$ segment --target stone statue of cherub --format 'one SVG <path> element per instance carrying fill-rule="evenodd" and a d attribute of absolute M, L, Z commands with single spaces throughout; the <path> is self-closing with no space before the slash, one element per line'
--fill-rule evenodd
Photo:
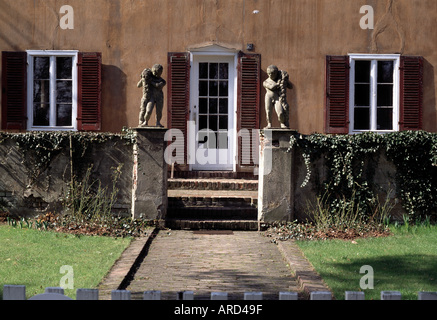
<path fill-rule="evenodd" d="M 267 69 L 268 79 L 265 80 L 263 84 L 266 90 L 265 103 L 267 122 L 267 128 L 272 128 L 272 123 L 271 118 L 273 109 L 275 109 L 277 115 L 282 128 L 289 128 L 289 106 L 287 100 L 287 89 L 291 89 L 294 87 L 289 80 L 289 74 L 285 71 L 281 71 L 274 65 L 270 65 Z"/>
<path fill-rule="evenodd" d="M 162 89 L 166 86 L 166 82 L 161 76 L 163 71 L 163 67 L 159 64 L 155 64 L 151 69 L 147 68 L 143 70 L 141 74 L 141 78 L 137 85 L 138 88 L 143 87 L 143 96 L 141 100 L 140 112 L 139 119 L 139 126 L 142 127 L 149 126 L 149 121 L 153 110 L 156 105 L 156 127 L 163 127 L 160 122 L 162 117 L 162 113 L 164 100 L 163 92 Z"/>

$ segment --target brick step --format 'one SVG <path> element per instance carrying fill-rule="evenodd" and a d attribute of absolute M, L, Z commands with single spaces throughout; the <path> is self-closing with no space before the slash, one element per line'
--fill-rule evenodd
<path fill-rule="evenodd" d="M 166 220 L 166 226 L 175 229 L 182 229 L 241 230 L 258 230 L 257 212 L 258 190 L 258 180 L 250 178 L 230 172 L 191 172 L 182 177 L 177 176 L 168 180 L 168 206 Z"/>
<path fill-rule="evenodd" d="M 232 208 L 245 207 L 256 208 L 258 199 L 255 197 L 245 196 L 225 197 L 210 195 L 212 196 L 192 195 L 168 196 L 168 207 L 171 208 L 192 207 L 197 208 L 201 207 L 224 208 Z"/>
<path fill-rule="evenodd" d="M 168 189 L 171 190 L 221 190 L 254 191 L 258 191 L 258 180 L 236 179 L 201 179 L 203 178 L 195 179 L 183 179 L 177 178 L 175 179 L 168 179 Z"/>
<path fill-rule="evenodd" d="M 179 189 L 175 190 L 169 189 L 167 193 L 168 198 L 200 198 L 223 199 L 250 199 L 255 202 L 258 198 L 258 191 L 233 190 L 208 190 L 186 189 Z"/>
<path fill-rule="evenodd" d="M 194 230 L 222 230 L 251 231 L 255 231 L 259 230 L 259 224 L 257 220 L 192 220 L 170 219 L 166 219 L 166 227 L 171 229 Z"/>
<path fill-rule="evenodd" d="M 167 219 L 178 219 L 185 220 L 189 219 L 202 220 L 257 220 L 257 208 L 248 206 L 238 207 L 237 206 L 231 207 L 214 207 L 200 206 L 196 207 L 190 206 L 182 206 L 178 207 L 174 206 L 169 206 L 167 213 Z"/>
<path fill-rule="evenodd" d="M 173 171 L 173 178 L 178 179 L 240 179 L 253 180 L 258 181 L 258 176 L 253 175 L 253 172 L 243 172 L 221 171 Z M 169 172 L 168 177 L 171 178 L 171 172 Z"/>
<path fill-rule="evenodd" d="M 168 197 L 168 204 L 167 217 L 179 219 L 206 219 L 221 220 L 225 219 L 242 220 L 257 220 L 257 197 L 248 192 L 233 193 L 233 196 L 228 192 L 219 192 L 215 191 L 213 196 L 210 192 L 203 192 L 196 191 L 194 196 L 186 193 L 182 196 L 174 196 Z M 184 192 L 178 191 L 179 195 Z"/>

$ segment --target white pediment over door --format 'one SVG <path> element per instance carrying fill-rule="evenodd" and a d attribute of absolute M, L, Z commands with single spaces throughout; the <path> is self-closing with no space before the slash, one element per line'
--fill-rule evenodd
<path fill-rule="evenodd" d="M 226 53 L 234 54 L 240 51 L 240 50 L 234 47 L 222 44 L 212 43 L 213 42 L 209 42 L 201 44 L 190 46 L 187 51 L 194 52 L 200 52 L 217 53 L 221 54 Z"/>

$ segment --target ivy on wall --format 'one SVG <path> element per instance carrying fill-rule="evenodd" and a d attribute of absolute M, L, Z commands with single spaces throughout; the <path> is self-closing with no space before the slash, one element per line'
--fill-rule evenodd
<path fill-rule="evenodd" d="M 404 132 L 387 136 L 385 145 L 388 158 L 395 164 L 397 169 L 398 191 L 403 202 L 404 207 L 408 214 L 412 218 L 423 218 L 426 216 L 437 212 L 437 134 L 420 131 Z"/>
<path fill-rule="evenodd" d="M 68 132 L 58 131 L 54 132 L 34 131 L 23 133 L 10 133 L 0 132 L 0 144 L 7 140 L 14 141 L 18 149 L 22 155 L 23 163 L 29 171 L 29 177 L 33 182 L 43 171 L 47 169 L 53 159 L 64 150 L 70 150 L 72 154 L 78 157 L 82 157 L 91 144 L 99 143 L 103 143 L 107 141 L 118 139 L 122 139 L 128 144 L 133 144 L 135 141 L 135 134 L 130 130 L 124 128 L 121 134 L 105 133 L 77 132 Z"/>
<path fill-rule="evenodd" d="M 380 152 L 385 152 L 387 159 L 396 166 L 396 192 L 411 220 L 421 219 L 437 212 L 437 134 L 423 131 L 406 131 L 385 134 L 367 133 L 352 135 L 330 135 L 316 134 L 305 136 L 296 134 L 291 137 L 291 144 L 289 151 L 296 147 L 301 150 L 307 170 L 307 174 L 302 184 L 304 188 L 311 180 L 312 164 L 322 156 L 327 169 L 327 177 L 319 191 L 323 195 L 329 194 L 330 207 L 333 215 L 337 208 L 344 206 L 346 202 L 353 203 L 361 214 L 368 215 L 377 200 L 373 180 Z"/>

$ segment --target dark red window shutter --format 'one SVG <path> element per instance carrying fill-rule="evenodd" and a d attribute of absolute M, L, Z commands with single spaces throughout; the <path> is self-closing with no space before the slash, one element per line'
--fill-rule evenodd
<path fill-rule="evenodd" d="M 347 134 L 349 131 L 349 77 L 350 71 L 349 56 L 327 56 L 326 61 L 326 85 L 325 89 L 326 93 L 326 97 L 325 104 L 326 102 L 325 113 L 326 117 L 325 121 L 325 129 L 327 133 L 336 134 Z"/>
<path fill-rule="evenodd" d="M 2 52 L 2 129 L 7 130 L 26 130 L 27 114 L 27 52 Z"/>
<path fill-rule="evenodd" d="M 261 78 L 260 74 L 261 62 L 261 56 L 258 54 L 252 54 L 240 53 L 239 57 L 238 74 L 238 88 L 237 111 L 237 130 L 239 133 L 243 129 L 248 129 L 250 132 L 250 143 L 242 143 L 248 141 L 248 140 L 239 135 L 238 140 L 238 162 L 239 166 L 253 166 L 254 162 L 253 155 L 257 155 L 257 152 L 253 152 L 255 147 L 257 151 L 259 141 L 258 137 L 255 142 L 251 130 L 260 128 L 260 118 L 259 114 L 260 106 L 260 86 Z"/>
<path fill-rule="evenodd" d="M 97 131 L 101 129 L 101 70 L 102 58 L 101 53 L 88 53 L 80 52 L 78 56 L 78 113 L 77 122 L 78 130 L 85 131 Z"/>
<path fill-rule="evenodd" d="M 168 78 L 167 82 L 168 98 L 168 105 L 167 109 L 168 115 L 168 129 L 177 129 L 181 130 L 184 136 L 184 163 L 187 164 L 187 122 L 189 118 L 189 104 L 190 98 L 189 94 L 190 72 L 190 61 L 189 54 L 185 52 L 181 53 L 171 52 L 173 53 L 168 53 Z M 179 150 L 181 146 L 177 146 Z"/>
<path fill-rule="evenodd" d="M 402 56 L 400 61 L 401 65 L 400 80 L 400 131 L 409 130 L 422 130 L 423 89 L 423 57 L 415 56 Z"/>

